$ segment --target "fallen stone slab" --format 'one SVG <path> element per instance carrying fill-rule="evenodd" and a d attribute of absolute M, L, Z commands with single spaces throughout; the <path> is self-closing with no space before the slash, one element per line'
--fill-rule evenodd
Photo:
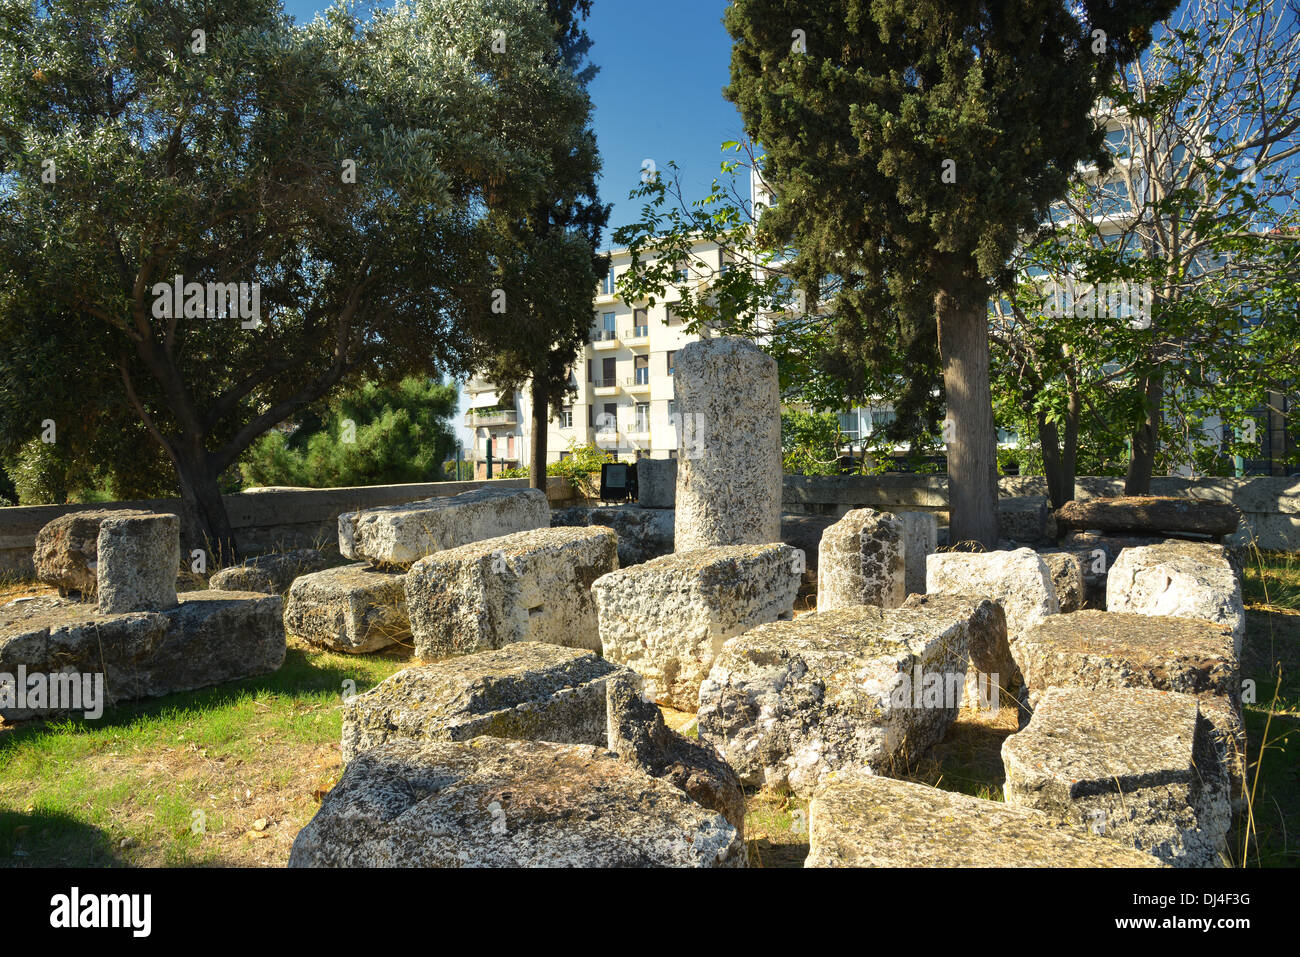
<path fill-rule="evenodd" d="M 1001 603 L 1006 615 L 1009 646 L 1008 656 L 989 659 L 972 657 L 972 665 L 982 673 L 996 673 L 1005 677 L 1009 688 L 1019 684 L 1018 656 L 1015 648 L 1019 637 L 1041 619 L 1059 613 L 1059 605 L 1048 566 L 1038 554 L 1028 547 L 1015 550 L 979 553 L 963 552 L 942 552 L 927 557 L 927 594 L 953 594 L 988 597 Z"/>
<path fill-rule="evenodd" d="M 642 508 L 663 509 L 673 509 L 675 505 L 677 474 L 677 460 L 672 458 L 658 459 L 643 457 L 637 461 L 637 501 Z"/>
<path fill-rule="evenodd" d="M 1163 617 L 1087 610 L 1043 619 L 1021 638 L 1017 651 L 1027 686 L 1027 704 L 1034 709 L 1048 688 L 1063 687 L 1098 691 L 1124 687 L 1149 688 L 1198 696 L 1202 712 L 1211 723 L 1223 766 L 1228 770 L 1234 803 L 1241 800 L 1245 772 L 1244 727 L 1240 711 L 1240 670 L 1231 632 L 1226 627 L 1195 618 Z"/>
<path fill-rule="evenodd" d="M 430 554 L 477 541 L 549 526 L 551 515 L 546 494 L 539 489 L 520 489 L 483 487 L 452 496 L 437 497 L 413 503 L 379 507 L 340 515 L 338 520 L 340 552 L 349 559 L 364 559 L 382 567 L 407 566 Z"/>
<path fill-rule="evenodd" d="M 97 541 L 97 601 L 100 614 L 114 614 L 135 611 L 157 611 L 175 607 L 177 603 L 176 582 L 180 564 L 180 521 L 178 516 L 170 514 L 107 516 L 101 520 Z"/>
<path fill-rule="evenodd" d="M 607 527 L 544 528 L 482 541 L 439 552 L 414 564 L 404 580 L 416 656 L 426 659 L 502 647 L 512 642 L 533 641 L 597 650 L 601 648 L 596 607 L 591 594 L 592 582 L 618 568 L 616 534 Z"/>
<path fill-rule="evenodd" d="M 162 612 L 137 612 L 101 615 L 89 604 L 52 598 L 15 602 L 0 608 L 0 673 L 16 678 L 20 668 L 30 675 L 81 675 L 83 692 L 95 686 L 94 676 L 99 674 L 104 706 L 195 689 L 274 672 L 283 664 L 286 650 L 279 598 L 260 594 L 200 591 L 182 594 L 176 607 Z M 9 721 L 85 709 L 44 705 L 33 707 L 30 699 L 26 708 L 0 706 L 0 715 Z"/>
<path fill-rule="evenodd" d="M 861 508 L 852 510 L 837 522 L 826 529 L 820 540 L 818 563 L 817 609 L 821 611 L 861 604 L 890 608 L 900 605 L 906 596 L 905 583 L 905 530 L 903 522 L 890 513 Z"/>
<path fill-rule="evenodd" d="M 342 758 L 348 762 L 359 753 L 393 741 L 465 741 L 480 735 L 604 746 L 607 740 L 606 711 L 606 682 L 621 670 L 587 651 L 534 642 L 520 642 L 496 649 L 407 669 L 393 675 L 365 693 L 352 696 L 343 701 Z"/>
<path fill-rule="evenodd" d="M 284 625 L 287 631 L 314 645 L 347 653 L 373 652 L 410 639 L 411 631 L 402 574 L 377 570 L 360 563 L 331 568 L 298 577 L 291 585 L 284 610 Z"/>
<path fill-rule="evenodd" d="M 996 627 L 1003 617 L 996 603 L 950 596 L 926 596 L 922 601 L 887 610 L 869 606 L 847 607 L 760 626 L 727 641 L 699 691 L 699 739 L 716 748 L 745 784 L 789 788 L 797 794 L 810 794 L 828 772 L 846 768 L 864 768 L 885 773 L 905 769 L 912 758 L 943 738 L 961 706 L 972 631 Z"/>
<path fill-rule="evenodd" d="M 1087 605 L 1088 594 L 1083 562 L 1077 553 L 1066 551 L 1045 551 L 1039 553 L 1049 570 L 1060 613 L 1064 614 L 1084 609 Z"/>
<path fill-rule="evenodd" d="M 327 794 L 315 816 L 294 839 L 289 867 L 736 867 L 746 865 L 744 840 L 722 815 L 701 806 L 668 781 L 656 779 L 601 747 L 480 737 L 468 742 L 394 742 L 362 753 L 349 762 L 338 784 Z"/>
<path fill-rule="evenodd" d="M 809 852 L 805 867 L 1002 867 L 1035 868 L 1092 867 L 1163 867 L 1159 858 L 1091 834 L 1038 811 L 890 778 L 840 772 L 831 776 L 809 803 Z"/>
<path fill-rule="evenodd" d="M 727 763 L 711 748 L 668 728 L 658 707 L 642 698 L 640 677 L 624 668 L 620 673 L 610 675 L 606 683 L 607 703 L 608 749 L 652 776 L 666 780 L 678 787 L 698 803 L 723 815 L 743 838 L 745 809 L 745 798 L 739 779 Z"/>
<path fill-rule="evenodd" d="M 33 563 L 37 580 L 43 583 L 57 588 L 61 596 L 78 595 L 87 598 L 95 596 L 97 585 L 97 543 L 100 524 L 105 518 L 144 516 L 152 513 L 138 510 L 104 510 L 100 509 L 75 512 L 58 517 L 41 528 L 36 536 Z"/>
<path fill-rule="evenodd" d="M 759 624 L 791 617 L 804 565 L 802 552 L 780 543 L 709 548 L 667 556 L 605 575 L 594 582 L 592 592 L 597 607 L 603 654 L 608 660 L 631 667 L 645 679 L 645 692 L 653 701 L 686 711 L 695 711 L 700 686 L 725 640 Z"/>
<path fill-rule="evenodd" d="M 1051 519 L 1047 497 L 1042 495 L 1002 497 L 998 503 L 998 537 L 1022 545 L 1032 545 L 1046 542 L 1055 536 L 1055 524 Z"/>
<path fill-rule="evenodd" d="M 1234 650 L 1239 656 L 1245 632 L 1246 618 L 1239 578 L 1222 546 L 1208 543 L 1168 542 L 1163 544 L 1128 548 L 1121 553 L 1110 570 L 1107 581 L 1107 611 L 1165 616 L 1199 618 L 1230 627 L 1234 637 Z"/>
<path fill-rule="evenodd" d="M 303 549 L 282 553 L 256 556 L 240 564 L 222 569 L 211 576 L 208 587 L 214 590 L 239 591 L 252 591 L 267 594 L 284 594 L 298 577 L 323 570 L 327 563 L 323 554 L 315 549 Z"/>
<path fill-rule="evenodd" d="M 1195 696 L 1143 688 L 1090 689 L 1052 688 L 1042 694 L 1028 727 L 1004 740 L 1001 751 L 1006 773 L 1004 789 L 1007 803 L 1034 808 L 1157 857 L 1176 867 L 1219 867 L 1231 821 L 1228 779 Z"/>
<path fill-rule="evenodd" d="M 1059 531 L 1076 530 L 1116 531 L 1144 534 L 1194 534 L 1220 536 L 1233 534 L 1238 528 L 1239 512 L 1232 504 L 1183 497 L 1124 496 L 1109 498 L 1093 498 L 1068 502 L 1054 513 Z"/>
<path fill-rule="evenodd" d="M 573 527 L 600 526 L 613 529 L 618 538 L 618 555 L 619 567 L 624 568 L 673 553 L 675 513 L 670 509 L 651 509 L 628 505 L 609 507 L 575 507 L 553 511 L 551 521 L 551 527 Z"/>
<path fill-rule="evenodd" d="M 749 339 L 723 336 L 690 342 L 677 351 L 674 376 L 675 402 L 681 425 L 676 495 L 676 550 L 683 552 L 709 547 L 763 544 L 778 541 L 783 485 L 780 402 L 777 362 Z"/>
<path fill-rule="evenodd" d="M 926 590 L 926 567 L 927 557 L 938 549 L 938 519 L 933 513 L 909 511 L 894 513 L 904 524 L 905 589 L 908 594 L 924 594 Z"/>

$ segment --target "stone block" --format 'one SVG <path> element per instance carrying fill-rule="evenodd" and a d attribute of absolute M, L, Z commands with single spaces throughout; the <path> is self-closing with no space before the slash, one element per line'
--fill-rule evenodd
<path fill-rule="evenodd" d="M 342 757 L 350 762 L 357 754 L 394 741 L 466 741 L 481 735 L 602 746 L 607 742 L 606 682 L 621 670 L 591 652 L 535 642 L 519 642 L 496 649 L 402 670 L 368 691 L 346 699 L 343 706 Z"/>
<path fill-rule="evenodd" d="M 352 760 L 311 821 L 297 835 L 290 854 L 289 867 L 736 867 L 746 865 L 746 848 L 738 832 L 722 815 L 701 806 L 668 781 L 657 779 L 599 747 L 480 737 L 468 742 L 394 742 L 366 752 Z"/>
<path fill-rule="evenodd" d="M 146 515 L 111 516 L 101 519 L 97 541 L 97 587 L 98 609 L 101 614 L 117 614 L 135 611 L 157 611 L 175 607 L 177 603 L 176 581 L 180 565 L 180 519 L 171 513 Z"/>
<path fill-rule="evenodd" d="M 452 496 L 438 497 L 412 503 L 381 507 L 340 515 L 338 520 L 340 552 L 347 558 L 364 559 L 379 566 L 407 566 L 430 554 L 470 543 L 527 530 L 549 527 L 551 518 L 547 496 L 542 490 L 483 487 Z"/>
<path fill-rule="evenodd" d="M 601 648 L 596 608 L 590 592 L 593 581 L 618 568 L 616 534 L 609 528 L 594 526 L 544 528 L 491 539 L 436 553 L 414 564 L 405 579 L 406 598 L 417 657 L 432 658 L 502 647 L 512 642 L 533 641 L 597 650 Z"/>
<path fill-rule="evenodd" d="M 652 700 L 684 711 L 696 710 L 699 688 L 725 640 L 762 623 L 790 617 L 802 573 L 803 553 L 781 543 L 704 549 L 660 558 L 598 578 L 592 587 L 599 617 L 599 631 L 605 658 L 630 667 L 645 679 L 645 692 Z"/>
<path fill-rule="evenodd" d="M 287 631 L 314 645 L 347 653 L 366 653 L 380 650 L 396 643 L 410 641 L 411 631 L 404 587 L 405 575 L 375 569 L 361 563 L 327 569 L 298 577 L 290 587 L 284 613 L 284 623 Z"/>
<path fill-rule="evenodd" d="M 903 523 L 892 514 L 864 508 L 852 510 L 823 533 L 820 543 L 818 565 L 817 610 L 822 611 L 859 604 L 890 608 L 900 605 L 905 597 L 905 529 Z"/>
<path fill-rule="evenodd" d="M 1233 632 L 1235 652 L 1239 655 L 1245 632 L 1246 619 L 1239 577 L 1223 547 L 1215 544 L 1188 542 L 1168 542 L 1124 549 L 1110 569 L 1107 580 L 1107 611 L 1198 618 L 1227 626 Z"/>
<path fill-rule="evenodd" d="M 638 490 L 637 500 L 640 507 L 655 509 L 675 509 L 675 502 L 678 464 L 676 458 L 656 459 L 644 457 L 636 462 Z"/>

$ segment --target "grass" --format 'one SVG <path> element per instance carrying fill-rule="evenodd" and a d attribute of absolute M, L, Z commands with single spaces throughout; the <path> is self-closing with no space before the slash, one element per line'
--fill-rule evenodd
<path fill-rule="evenodd" d="M 294 838 L 340 775 L 341 692 L 365 690 L 407 665 L 404 653 L 350 656 L 320 651 L 291 638 L 285 665 L 274 675 L 111 709 L 98 721 L 71 720 L 0 725 L 0 866 L 282 866 Z M 1255 682 L 1255 701 L 1243 703 L 1249 744 L 1248 784 L 1253 786 L 1250 811 L 1240 816 L 1232 839 L 1231 860 L 1251 866 L 1300 865 L 1300 769 L 1288 745 L 1300 728 L 1300 556 L 1263 553 L 1244 571 L 1243 588 L 1249 608 L 1247 638 L 1242 658 L 1242 676 Z M 1015 708 L 1005 706 L 995 713 L 964 713 L 942 742 L 899 774 L 922 783 L 997 801 L 1002 799 L 1001 742 L 1016 729 Z M 808 803 L 780 790 L 762 789 L 747 795 L 746 835 L 752 866 L 800 867 L 808 851 Z M 0 603 L 42 590 L 26 582 L 0 581 Z M 665 712 L 667 724 L 695 737 L 690 714 Z"/>
<path fill-rule="evenodd" d="M 111 709 L 97 722 L 78 719 L 10 725 L 0 731 L 0 866 L 283 865 L 294 836 L 315 812 L 321 797 L 337 780 L 340 770 L 341 692 L 367 689 L 406 665 L 397 656 L 345 656 L 316 650 L 291 640 L 285 665 L 273 675 Z"/>

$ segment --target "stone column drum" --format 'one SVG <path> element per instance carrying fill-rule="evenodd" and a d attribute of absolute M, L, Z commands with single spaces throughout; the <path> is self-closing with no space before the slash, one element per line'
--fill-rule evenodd
<path fill-rule="evenodd" d="M 680 416 L 676 509 L 675 549 L 678 553 L 709 547 L 779 542 L 782 478 L 780 402 L 776 361 L 750 342 L 733 336 L 698 341 L 684 346 L 677 356 L 674 375 L 677 412 Z"/>

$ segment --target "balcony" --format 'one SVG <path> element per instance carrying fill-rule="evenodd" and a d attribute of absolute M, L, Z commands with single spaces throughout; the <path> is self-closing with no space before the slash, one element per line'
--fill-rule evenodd
<path fill-rule="evenodd" d="M 619 386 L 619 382 L 617 378 L 609 378 L 605 379 L 593 379 L 591 382 L 594 394 L 598 396 L 608 396 L 617 394 Z"/>
<path fill-rule="evenodd" d="M 643 345 L 648 343 L 649 329 L 648 325 L 640 325 L 626 328 L 623 333 L 622 338 L 624 343 L 630 345 Z"/>
<path fill-rule="evenodd" d="M 595 350 L 604 350 L 617 348 L 619 344 L 619 339 L 615 330 L 610 329 L 592 330 L 590 339 Z"/>
<path fill-rule="evenodd" d="M 637 394 L 649 392 L 650 388 L 650 384 L 648 370 L 639 370 L 637 376 L 623 379 L 623 386 L 625 391 L 632 394 Z"/>
<path fill-rule="evenodd" d="M 518 412 L 513 409 L 483 409 L 466 412 L 464 425 L 468 428 L 489 427 L 497 426 L 514 425 L 518 424 Z"/>

